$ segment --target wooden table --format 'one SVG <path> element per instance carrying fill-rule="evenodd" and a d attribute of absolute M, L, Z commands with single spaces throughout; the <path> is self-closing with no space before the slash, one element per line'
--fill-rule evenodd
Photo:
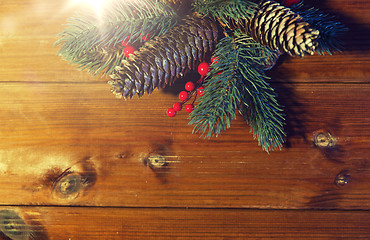
<path fill-rule="evenodd" d="M 129 101 L 117 100 L 111 94 L 105 79 L 80 72 L 56 55 L 58 49 L 52 46 L 67 19 L 76 10 L 68 5 L 68 0 L 55 1 L 45 0 L 2 0 L 0 6 L 0 194 L 0 238 L 5 239 L 79 239 L 347 239 L 370 239 L 370 85 L 370 55 L 370 1 L 329 0 L 320 2 L 320 7 L 335 12 L 350 29 L 346 37 L 347 46 L 343 53 L 332 56 L 311 56 L 303 58 L 286 58 L 269 74 L 287 114 L 287 143 L 281 151 L 265 154 L 249 132 L 249 126 L 239 117 L 232 122 L 232 127 L 216 138 L 205 140 L 192 133 L 185 112 L 171 119 L 166 116 L 166 109 L 175 101 L 179 89 L 183 88 L 184 81 L 166 91 L 156 91 L 149 96 Z"/>

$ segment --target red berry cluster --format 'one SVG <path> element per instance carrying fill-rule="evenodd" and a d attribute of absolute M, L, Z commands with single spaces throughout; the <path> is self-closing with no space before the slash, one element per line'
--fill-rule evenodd
<path fill-rule="evenodd" d="M 128 36 L 121 41 L 121 43 L 124 48 L 124 50 L 123 51 L 126 58 L 129 58 L 130 53 L 131 55 L 132 53 L 133 55 L 136 50 L 136 48 L 128 44 L 129 41 L 131 36 L 130 35 Z"/>
<path fill-rule="evenodd" d="M 123 52 L 124 52 L 125 57 L 127 58 L 136 51 L 136 48 L 133 46 L 129 45 L 129 43 L 128 43 L 131 37 L 130 35 L 129 35 L 121 41 L 121 43 L 124 48 Z M 142 36 L 142 41 L 145 42 L 151 39 L 152 35 L 152 33 L 148 32 L 150 33 L 145 34 L 141 34 Z"/>
<path fill-rule="evenodd" d="M 194 103 L 198 95 L 199 96 L 203 96 L 204 94 L 204 88 L 202 85 L 204 77 L 206 76 L 209 71 L 209 64 L 205 62 L 202 62 L 198 67 L 198 72 L 201 76 L 200 80 L 195 83 L 190 81 L 185 84 L 185 90 L 187 91 L 181 91 L 179 94 L 179 100 L 182 102 L 175 102 L 172 107 L 167 109 L 167 116 L 172 117 L 176 116 L 176 113 L 182 110 L 184 104 L 187 103 L 195 94 L 195 96 L 191 104 L 186 104 L 185 107 L 185 111 L 189 113 L 191 113 L 194 109 Z"/>

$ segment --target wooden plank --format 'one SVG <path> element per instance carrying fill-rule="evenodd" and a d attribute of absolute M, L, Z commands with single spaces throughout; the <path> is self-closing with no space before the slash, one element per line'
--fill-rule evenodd
<path fill-rule="evenodd" d="M 0 71 L 0 82 L 17 81 L 37 82 L 106 82 L 100 77 L 93 77 L 85 72 L 80 72 L 56 55 L 58 48 L 53 46 L 57 34 L 62 30 L 67 19 L 78 9 L 78 5 L 71 5 L 69 0 L 59 1 L 38 0 L 34 1 L 24 0 L 15 2 L 10 0 L 5 0 L 0 6 L 1 21 L 0 30 L 0 60 L 1 64 Z M 363 1 L 356 2 L 341 0 L 326 1 L 325 8 L 333 8 L 351 30 L 346 37 L 347 49 L 343 54 L 331 56 L 309 56 L 303 59 L 295 58 L 285 58 L 282 65 L 277 66 L 273 72 L 273 80 L 279 82 L 369 82 L 369 59 L 368 48 L 370 41 L 367 32 L 370 26 L 369 1 Z M 321 70 L 325 65 L 325 71 Z"/>
<path fill-rule="evenodd" d="M 264 153 L 253 139 L 246 124 L 239 118 L 232 123 L 232 127 L 217 139 L 205 140 L 191 134 L 192 127 L 187 125 L 187 115 L 183 112 L 174 119 L 166 118 L 165 111 L 175 100 L 179 89 L 183 89 L 184 80 L 174 86 L 141 99 L 124 102 L 113 98 L 104 79 L 79 72 L 55 55 L 58 49 L 52 46 L 65 21 L 76 9 L 69 1 L 25 0 L 15 1 L 5 0 L 0 3 L 0 187 L 0 215 L 13 210 L 25 219 L 34 239 L 269 239 L 273 238 L 292 239 L 370 239 L 370 168 L 369 93 L 369 37 L 367 33 L 370 25 L 369 1 L 330 0 L 313 3 L 337 14 L 350 29 L 346 37 L 347 47 L 343 54 L 332 56 L 313 56 L 302 59 L 287 58 L 270 73 L 272 83 L 281 97 L 279 101 L 286 106 L 288 142 L 282 150 L 269 154 Z M 0 239 L 8 239 L 1 231 Z"/>
<path fill-rule="evenodd" d="M 232 127 L 217 138 L 205 140 L 191 134 L 192 127 L 187 125 L 187 114 L 181 113 L 173 119 L 166 117 L 165 110 L 177 97 L 160 91 L 139 100 L 121 101 L 113 98 L 104 84 L 82 84 L 6 83 L 0 89 L 1 114 L 0 138 L 0 189 L 5 198 L 0 198 L 0 204 L 42 204 L 82 205 L 89 206 L 135 206 L 257 208 L 309 209 L 315 208 L 328 209 L 370 209 L 369 135 L 370 109 L 366 101 L 370 93 L 370 87 L 366 84 L 303 84 L 289 85 L 295 89 L 280 88 L 282 102 L 287 106 L 289 143 L 283 150 L 268 154 L 262 151 L 249 132 L 249 127 L 239 118 L 232 123 Z M 74 173 L 80 176 L 79 183 L 84 183 L 71 190 L 66 185 L 64 190 L 72 194 L 62 195 L 56 190 L 64 176 Z M 313 138 L 320 132 L 326 134 L 334 147 L 314 147 Z M 149 158 L 158 155 L 165 156 L 166 164 L 157 168 L 148 164 Z M 340 172 L 349 183 L 343 186 L 333 183 Z"/>
<path fill-rule="evenodd" d="M 31 208 L 27 207 L 18 209 L 6 209 L 24 218 L 34 239 L 44 240 L 63 239 L 77 239 L 81 240 L 88 239 L 182 239 L 370 239 L 370 212 L 350 211 L 293 211 L 217 209 L 162 209 L 140 208 L 83 208 L 45 207 Z M 17 229 L 18 224 L 14 224 L 12 229 Z"/>
<path fill-rule="evenodd" d="M 0 141 L 1 146 L 14 146 L 31 144 L 92 143 L 97 140 L 118 142 L 126 137 L 132 140 L 140 137 L 140 142 L 147 137 L 149 142 L 157 139 L 155 135 L 148 135 L 148 131 L 173 139 L 175 132 L 181 138 L 184 133 L 187 139 L 193 127 L 187 126 L 188 120 L 188 114 L 182 111 L 173 119 L 167 117 L 165 112 L 168 107 L 177 100 L 176 91 L 169 92 L 157 91 L 140 99 L 124 100 L 115 99 L 109 90 L 109 86 L 105 84 L 31 83 L 2 83 L 0 91 L 0 100 L 2 107 L 0 132 L 3 137 Z M 369 126 L 369 107 L 366 103 L 370 89 L 369 84 L 315 84 L 297 84 L 295 85 L 278 85 L 276 91 L 280 96 L 279 102 L 285 106 L 285 111 L 288 116 L 288 130 L 291 135 L 304 134 L 310 134 L 321 128 L 327 128 L 339 136 L 356 138 L 368 137 L 369 133 L 365 131 Z M 249 129 L 240 118 L 233 122 L 231 130 L 226 131 L 221 141 L 229 141 L 231 135 L 233 140 L 245 139 L 245 135 L 249 135 Z M 304 129 L 293 129 L 304 123 Z M 199 137 L 195 136 L 191 141 Z M 252 139 L 247 137 L 246 141 Z"/>

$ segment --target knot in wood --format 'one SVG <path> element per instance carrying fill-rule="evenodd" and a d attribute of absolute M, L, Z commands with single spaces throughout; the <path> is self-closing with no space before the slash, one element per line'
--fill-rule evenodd
<path fill-rule="evenodd" d="M 348 170 L 344 170 L 337 174 L 337 175 L 334 181 L 334 184 L 338 186 L 344 186 L 348 184 L 351 180 L 351 175 L 350 175 Z"/>
<path fill-rule="evenodd" d="M 318 132 L 314 137 L 314 143 L 316 147 L 325 148 L 331 148 L 335 146 L 337 141 L 337 139 L 328 132 Z"/>
<path fill-rule="evenodd" d="M 9 238 L 13 240 L 25 240 L 29 239 L 30 232 L 30 228 L 19 214 L 12 210 L 1 210 L 0 213 L 0 231 Z"/>
<path fill-rule="evenodd" d="M 77 174 L 70 174 L 61 178 L 57 183 L 55 189 L 59 194 L 57 195 L 64 197 L 77 197 L 83 186 L 83 181 L 81 175 Z"/>
<path fill-rule="evenodd" d="M 155 155 L 151 155 L 147 158 L 147 162 L 151 168 L 162 168 L 166 166 L 167 164 L 166 158 L 164 156 L 157 154 L 153 154 Z"/>

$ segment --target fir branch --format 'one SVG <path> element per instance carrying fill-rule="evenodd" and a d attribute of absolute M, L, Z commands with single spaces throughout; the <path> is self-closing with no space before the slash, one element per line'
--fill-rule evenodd
<path fill-rule="evenodd" d="M 199 103 L 190 115 L 190 120 L 189 124 L 194 124 L 194 128 L 193 132 L 200 133 L 206 137 L 218 136 L 221 131 L 230 127 L 230 121 L 236 117 L 235 113 L 237 109 L 251 126 L 251 130 L 264 150 L 268 152 L 281 147 L 284 140 L 284 132 L 283 128 L 284 122 L 282 107 L 278 104 L 274 90 L 266 81 L 267 77 L 264 72 L 265 65 L 270 65 L 271 59 L 276 57 L 275 53 L 255 41 L 246 35 L 236 32 L 236 37 L 225 37 L 220 41 L 214 54 L 217 58 L 217 62 L 211 65 L 212 69 L 206 79 L 204 95 L 200 99 Z"/>
<path fill-rule="evenodd" d="M 144 35 L 150 34 L 152 37 L 164 34 L 176 24 L 178 18 L 176 13 L 164 3 L 158 0 L 125 1 L 119 0 L 114 0 L 103 10 L 101 16 L 88 12 L 82 12 L 69 19 L 66 29 L 58 35 L 59 39 L 55 42 L 55 46 L 61 46 L 58 54 L 65 60 L 77 65 L 80 69 L 87 69 L 95 75 L 104 70 L 103 74 L 110 74 L 114 68 L 114 63 L 119 63 L 124 57 L 123 51 L 116 46 L 130 35 L 128 42 L 130 44 L 141 42 Z"/>
<path fill-rule="evenodd" d="M 163 2 L 169 6 L 173 9 L 181 16 L 185 16 L 191 14 L 191 7 L 192 1 L 190 0 L 162 0 L 162 2 Z"/>
<path fill-rule="evenodd" d="M 123 48 L 119 47 L 114 47 L 105 49 L 106 48 L 98 47 L 90 50 L 81 56 L 78 60 L 79 68 L 83 70 L 87 69 L 90 73 L 96 74 L 104 70 L 104 74 L 109 74 L 113 70 L 115 66 L 120 65 L 122 61 L 125 57 L 124 55 Z"/>
<path fill-rule="evenodd" d="M 193 111 L 190 115 L 190 120 L 189 124 L 194 124 L 194 128 L 193 133 L 200 133 L 206 137 L 210 138 L 212 136 L 218 136 L 222 130 L 225 130 L 230 127 L 230 120 L 236 118 L 236 112 L 237 106 L 241 100 L 242 96 L 241 92 L 239 90 L 237 78 L 235 78 L 234 66 L 230 62 L 236 58 L 236 52 L 232 51 L 224 52 L 225 53 L 219 52 L 221 48 L 228 47 L 228 38 L 224 38 L 219 43 L 215 54 L 218 58 L 217 66 L 213 66 L 209 76 L 213 77 L 207 77 L 205 84 L 205 95 L 200 98 L 200 101 Z M 224 72 L 218 75 L 214 73 L 220 69 Z"/>
<path fill-rule="evenodd" d="M 318 46 L 316 50 L 320 55 L 324 55 L 326 53 L 331 55 L 335 52 L 340 52 L 343 48 L 343 44 L 338 38 L 344 34 L 348 30 L 345 25 L 340 22 L 335 20 L 335 17 L 331 15 L 313 7 L 307 9 L 303 4 L 299 4 L 292 8 L 297 13 L 304 18 L 305 21 L 309 23 L 312 28 L 319 30 Z"/>
<path fill-rule="evenodd" d="M 252 1 L 244 0 L 194 0 L 193 5 L 194 10 L 200 14 L 206 16 L 210 16 L 220 21 L 223 26 L 224 24 L 227 28 L 232 29 L 241 24 L 238 23 L 247 21 L 254 15 L 257 10 L 258 5 Z"/>

